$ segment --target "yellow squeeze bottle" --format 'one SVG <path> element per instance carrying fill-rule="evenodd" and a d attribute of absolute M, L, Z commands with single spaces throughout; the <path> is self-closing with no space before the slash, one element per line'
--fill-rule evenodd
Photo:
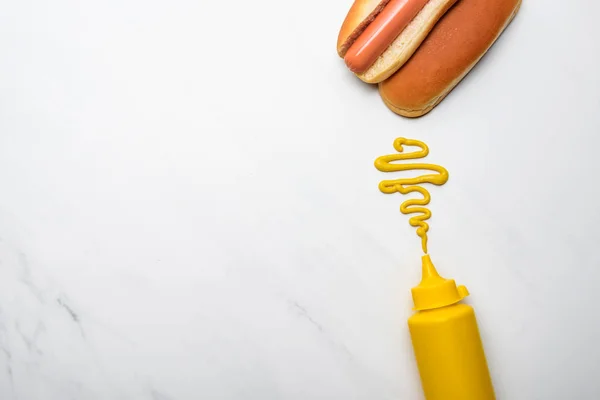
<path fill-rule="evenodd" d="M 411 289 L 416 312 L 408 321 L 411 338 L 424 393 L 427 400 L 495 400 L 495 395 L 474 311 L 471 306 L 459 302 L 469 294 L 465 286 L 456 286 L 455 280 L 442 278 L 437 272 L 429 256 L 425 254 L 422 258 L 422 279 L 419 285 Z"/>

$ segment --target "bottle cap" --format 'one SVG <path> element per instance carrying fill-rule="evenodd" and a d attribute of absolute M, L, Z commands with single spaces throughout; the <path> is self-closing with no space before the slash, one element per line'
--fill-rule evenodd
<path fill-rule="evenodd" d="M 457 286 L 453 279 L 446 279 L 440 276 L 436 270 L 428 254 L 422 257 L 422 279 L 419 285 L 411 289 L 414 305 L 414 309 L 418 311 L 439 308 L 454 304 L 465 298 L 469 293 L 465 286 Z"/>

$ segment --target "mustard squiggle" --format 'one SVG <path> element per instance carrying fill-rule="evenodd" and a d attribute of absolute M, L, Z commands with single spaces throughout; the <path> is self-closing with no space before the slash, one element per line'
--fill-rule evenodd
<path fill-rule="evenodd" d="M 405 160 L 425 158 L 429 153 L 429 149 L 427 145 L 421 141 L 399 137 L 394 142 L 394 147 L 399 154 L 388 155 L 377 158 L 375 162 L 375 167 L 382 172 L 393 172 L 415 170 L 427 170 L 436 172 L 438 174 L 430 174 L 424 175 L 414 178 L 403 178 L 392 180 L 385 180 L 379 183 L 379 187 L 380 191 L 387 194 L 392 194 L 398 192 L 405 195 L 416 192 L 420 193 L 424 197 L 421 199 L 409 199 L 402 203 L 399 210 L 405 215 L 414 214 L 420 214 L 409 218 L 410 225 L 417 228 L 417 234 L 421 239 L 423 252 L 427 255 L 427 233 L 429 229 L 429 225 L 426 221 L 430 219 L 431 215 L 431 211 L 426 207 L 430 202 L 431 198 L 429 192 L 422 187 L 417 185 L 428 183 L 440 186 L 447 182 L 449 175 L 446 169 L 439 165 L 420 163 L 399 164 L 394 162 Z M 403 145 L 419 147 L 422 150 L 411 153 L 404 153 Z"/>

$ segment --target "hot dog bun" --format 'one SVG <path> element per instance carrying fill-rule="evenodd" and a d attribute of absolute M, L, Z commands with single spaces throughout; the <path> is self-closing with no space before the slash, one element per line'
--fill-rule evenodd
<path fill-rule="evenodd" d="M 359 74 L 355 74 L 358 78 L 367 83 L 376 84 L 381 82 L 388 78 L 404 65 L 418 48 L 443 15 L 448 11 L 457 0 L 429 0 L 424 7 L 368 70 Z M 386 6 L 389 0 L 355 0 L 340 29 L 337 45 L 338 55 L 343 58 L 350 47 L 366 28 Z"/>
<path fill-rule="evenodd" d="M 521 0 L 460 0 L 457 4 L 442 18 L 412 57 L 398 72 L 389 79 L 379 84 L 379 92 L 385 104 L 395 113 L 408 117 L 419 117 L 431 111 L 467 74 L 483 56 L 513 19 L 521 5 Z"/>

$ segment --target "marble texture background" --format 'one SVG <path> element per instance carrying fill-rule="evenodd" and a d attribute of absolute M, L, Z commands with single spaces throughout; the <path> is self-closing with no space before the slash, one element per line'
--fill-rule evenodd
<path fill-rule="evenodd" d="M 430 251 L 440 273 L 468 286 L 477 314 L 499 400 L 592 400 L 600 398 L 597 370 L 600 360 L 599 282 L 600 194 L 598 186 L 600 130 L 600 47 L 596 28 L 600 5 L 585 1 L 526 0 L 516 20 L 472 73 L 434 112 L 419 120 L 406 120 L 387 111 L 374 89 L 353 79 L 335 53 L 336 33 L 352 1 L 291 3 L 115 0 L 99 2 L 22 0 L 0 4 L 0 399 L 5 400 L 125 400 L 250 399 L 323 400 L 421 399 L 421 392 L 405 321 L 411 314 L 410 288 L 419 282 L 420 241 L 398 210 L 402 198 L 380 194 L 377 182 L 388 177 L 373 168 L 374 158 L 392 151 L 393 140 L 400 135 L 426 141 L 432 149 L 428 161 L 445 165 L 451 174 L 447 186 L 432 189 Z"/>

